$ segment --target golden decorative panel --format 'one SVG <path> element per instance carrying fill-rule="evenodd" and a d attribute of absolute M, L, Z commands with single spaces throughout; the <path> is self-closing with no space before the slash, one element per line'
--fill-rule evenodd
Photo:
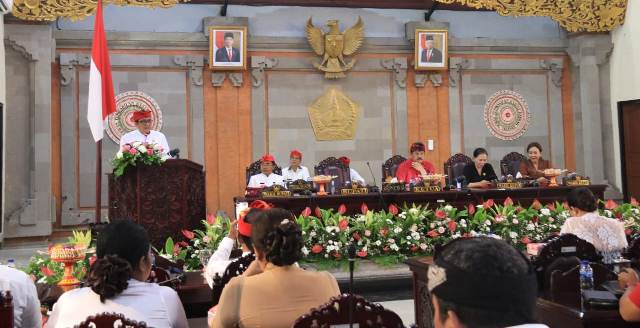
<path fill-rule="evenodd" d="M 316 54 L 323 57 L 320 63 L 314 63 L 314 66 L 325 73 L 325 77 L 332 79 L 345 77 L 344 72 L 350 70 L 356 62 L 355 58 L 348 62 L 345 61 L 344 56 L 354 55 L 358 50 L 362 44 L 364 36 L 364 24 L 360 16 L 355 25 L 345 30 L 344 33 L 340 33 L 339 24 L 339 20 L 331 20 L 327 21 L 328 32 L 324 32 L 319 28 L 314 26 L 310 17 L 306 26 L 306 33 L 309 44 Z"/>
<path fill-rule="evenodd" d="M 570 32 L 586 31 L 587 32 L 604 32 L 612 30 L 624 23 L 627 0 L 435 0 L 439 2 L 447 4 L 457 3 L 478 9 L 487 9 L 494 10 L 504 16 L 549 16 Z"/>
<path fill-rule="evenodd" d="M 361 106 L 352 100 L 339 89 L 333 87 L 326 90 L 326 92 L 311 104 L 308 109 L 309 115 L 316 138 L 319 141 L 350 140 L 354 139 L 361 112 Z"/>
<path fill-rule="evenodd" d="M 14 0 L 12 14 L 19 19 L 35 21 L 52 21 L 58 18 L 68 18 L 72 20 L 77 20 L 85 18 L 94 14 L 97 4 L 97 0 Z M 104 4 L 113 4 L 123 6 L 134 6 L 154 8 L 168 8 L 182 2 L 186 2 L 189 0 L 104 0 Z"/>

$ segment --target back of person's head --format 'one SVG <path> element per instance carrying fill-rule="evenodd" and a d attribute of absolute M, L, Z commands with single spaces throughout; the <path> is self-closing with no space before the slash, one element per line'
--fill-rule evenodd
<path fill-rule="evenodd" d="M 251 238 L 256 252 L 263 256 L 266 261 L 277 266 L 282 266 L 291 265 L 300 260 L 303 256 L 302 249 L 304 245 L 301 230 L 290 211 L 278 208 L 274 208 L 262 212 L 255 220 L 253 224 L 252 234 Z"/>
<path fill-rule="evenodd" d="M 534 314 L 537 291 L 536 276 L 528 260 L 516 249 L 502 240 L 485 237 L 478 237 L 453 240 L 435 255 L 434 265 L 429 267 L 429 289 L 438 301 L 439 307 L 438 315 L 440 323 L 444 323 L 452 311 L 461 324 L 467 327 L 482 328 L 505 327 L 534 322 Z"/>
<path fill-rule="evenodd" d="M 594 194 L 588 188 L 584 187 L 580 187 L 573 190 L 568 194 L 567 199 L 568 205 L 586 212 L 594 212 L 597 208 L 597 200 Z"/>
<path fill-rule="evenodd" d="M 256 208 L 251 208 L 248 213 L 244 216 L 243 221 L 248 224 L 252 226 L 253 226 L 253 224 L 260 215 L 264 210 Z M 253 243 L 252 243 L 250 234 L 248 235 L 243 235 L 245 234 L 239 232 L 238 237 L 243 244 L 250 250 L 253 250 Z"/>
<path fill-rule="evenodd" d="M 119 294 L 128 287 L 128 281 L 138 269 L 142 258 L 147 258 L 150 247 L 149 237 L 145 229 L 139 225 L 129 220 L 119 220 L 105 226 L 97 237 L 96 252 L 97 260 L 91 267 L 88 275 L 87 282 L 93 291 L 99 295 L 102 302 Z"/>

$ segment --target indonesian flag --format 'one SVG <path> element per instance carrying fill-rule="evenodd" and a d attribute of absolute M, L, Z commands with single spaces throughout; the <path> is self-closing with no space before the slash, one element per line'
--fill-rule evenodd
<path fill-rule="evenodd" d="M 116 112 L 115 99 L 107 43 L 104 28 L 102 13 L 102 0 L 98 0 L 94 29 L 90 70 L 87 119 L 94 139 L 97 142 L 103 138 L 105 121 L 110 114 Z"/>

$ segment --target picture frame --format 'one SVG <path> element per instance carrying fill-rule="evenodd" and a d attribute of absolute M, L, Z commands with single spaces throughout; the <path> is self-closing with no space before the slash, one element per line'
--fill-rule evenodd
<path fill-rule="evenodd" d="M 415 55 L 414 59 L 416 71 L 423 71 L 448 70 L 448 30 L 442 29 L 415 29 Z"/>
<path fill-rule="evenodd" d="M 247 26 L 209 26 L 209 67 L 213 70 L 245 70 L 247 66 Z"/>

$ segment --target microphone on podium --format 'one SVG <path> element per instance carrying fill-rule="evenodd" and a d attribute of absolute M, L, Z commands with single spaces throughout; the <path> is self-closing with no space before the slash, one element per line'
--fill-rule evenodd
<path fill-rule="evenodd" d="M 175 148 L 175 149 L 169 151 L 168 154 L 170 156 L 173 158 L 179 159 L 180 157 L 180 150 L 179 148 Z"/>

